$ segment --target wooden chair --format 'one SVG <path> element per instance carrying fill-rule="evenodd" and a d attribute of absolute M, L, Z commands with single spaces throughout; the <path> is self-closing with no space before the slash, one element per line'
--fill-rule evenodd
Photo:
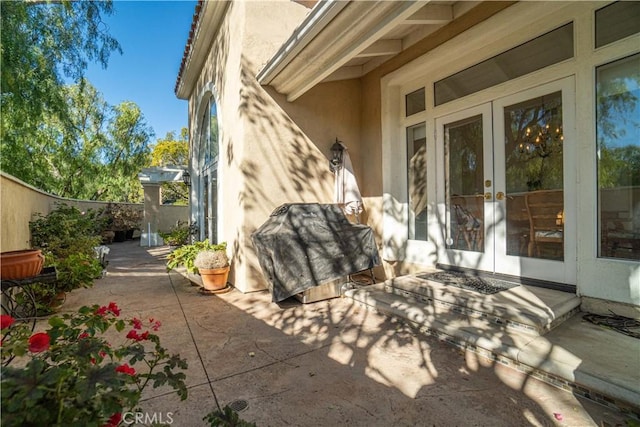
<path fill-rule="evenodd" d="M 550 244 L 555 246 L 559 249 L 561 254 L 563 254 L 564 240 L 564 217 L 563 190 L 540 190 L 527 193 L 525 201 L 530 225 L 528 252 L 529 257 L 540 257 L 540 250 L 541 244 Z"/>

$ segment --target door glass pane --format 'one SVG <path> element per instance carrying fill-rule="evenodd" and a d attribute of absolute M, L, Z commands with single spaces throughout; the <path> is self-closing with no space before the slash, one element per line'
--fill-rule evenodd
<path fill-rule="evenodd" d="M 640 260 L 640 53 L 632 56 L 597 68 L 597 144 L 599 205 L 600 257 Z"/>
<path fill-rule="evenodd" d="M 427 172 L 426 168 L 427 162 L 426 139 L 426 134 L 425 123 L 407 128 L 407 145 L 408 197 L 410 209 L 409 218 L 409 239 L 418 240 L 428 240 L 427 235 Z"/>
<path fill-rule="evenodd" d="M 563 188 L 563 154 L 562 99 L 561 92 L 557 92 L 506 107 L 504 111 L 505 119 L 505 145 L 507 254 L 557 260 L 564 260 L 564 221 Z"/>
<path fill-rule="evenodd" d="M 483 220 L 484 216 L 483 183 L 484 178 L 483 163 L 483 138 L 482 115 L 445 125 L 444 129 L 445 147 L 446 156 L 445 160 L 447 205 L 449 232 L 447 244 L 452 249 L 456 249 L 480 252 L 484 251 L 483 243 L 484 233 Z"/>

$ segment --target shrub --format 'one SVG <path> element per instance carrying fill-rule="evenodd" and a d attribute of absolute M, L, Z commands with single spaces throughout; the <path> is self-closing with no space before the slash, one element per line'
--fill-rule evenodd
<path fill-rule="evenodd" d="M 33 247 L 41 250 L 45 257 L 45 267 L 55 266 L 58 273 L 58 279 L 52 286 L 56 292 L 68 292 L 76 288 L 92 286 L 94 279 L 100 277 L 102 271 L 102 267 L 94 249 L 101 242 L 100 231 L 104 225 L 104 220 L 100 212 L 93 210 L 82 212 L 76 207 L 63 204 L 57 204 L 56 209 L 45 216 L 36 213 L 35 219 L 29 223 L 32 238 L 31 242 Z M 35 295 L 43 298 L 37 300 L 38 305 L 46 306 L 49 291 L 44 291 Z"/>
<path fill-rule="evenodd" d="M 175 226 L 171 228 L 169 232 L 159 232 L 160 237 L 164 240 L 165 244 L 172 246 L 181 246 L 187 244 L 189 240 L 190 234 L 190 229 L 189 224 L 185 222 L 179 221 Z"/>
<path fill-rule="evenodd" d="M 187 370 L 187 362 L 178 355 L 169 354 L 161 345 L 159 337 L 153 333 L 161 326 L 157 320 L 122 319 L 117 305 L 113 302 L 106 306 L 82 307 L 75 313 L 49 319 L 49 329 L 33 334 L 27 323 L 15 322 L 10 316 L 2 315 L 2 357 L 1 380 L 2 426 L 42 425 L 47 426 L 94 425 L 119 425 L 123 413 L 132 411 L 137 407 L 144 389 L 150 385 L 154 388 L 168 384 L 183 400 L 187 398 L 185 374 L 177 370 Z M 121 342 L 106 339 L 104 335 L 111 328 L 122 333 L 128 325 L 128 332 L 119 338 Z M 14 360 L 18 362 L 15 367 L 9 364 Z"/>

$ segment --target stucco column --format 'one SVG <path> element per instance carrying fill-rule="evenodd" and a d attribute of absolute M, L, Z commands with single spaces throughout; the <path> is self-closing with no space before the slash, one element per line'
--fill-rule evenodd
<path fill-rule="evenodd" d="M 144 195 L 144 214 L 142 226 L 142 232 L 140 242 L 140 246 L 159 246 L 163 244 L 163 240 L 158 236 L 159 212 L 159 208 L 161 204 L 161 185 L 158 183 L 143 183 Z"/>

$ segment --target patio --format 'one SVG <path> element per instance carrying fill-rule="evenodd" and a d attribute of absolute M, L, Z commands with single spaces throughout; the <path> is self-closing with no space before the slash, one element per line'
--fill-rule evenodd
<path fill-rule="evenodd" d="M 573 395 L 500 364 L 459 349 L 425 335 L 397 320 L 362 308 L 351 299 L 341 298 L 305 305 L 291 299 L 275 305 L 267 291 L 243 294 L 235 290 L 218 296 L 204 296 L 178 272 L 166 272 L 164 260 L 169 248 L 142 248 L 134 241 L 111 245 L 108 275 L 95 283 L 94 288 L 76 290 L 69 294 L 61 311 L 73 311 L 83 305 L 117 302 L 125 316 L 153 317 L 163 322 L 159 334 L 167 348 L 188 359 L 187 383 L 190 397 L 183 403 L 174 395 L 151 390 L 143 403 L 145 413 L 171 419 L 176 426 L 206 425 L 201 418 L 215 407 L 213 392 L 222 405 L 246 401 L 247 407 L 239 413 L 242 418 L 260 425 L 289 425 L 304 426 L 327 425 L 489 425 L 493 426 L 536 425 L 624 425 L 625 416 L 613 410 Z"/>

